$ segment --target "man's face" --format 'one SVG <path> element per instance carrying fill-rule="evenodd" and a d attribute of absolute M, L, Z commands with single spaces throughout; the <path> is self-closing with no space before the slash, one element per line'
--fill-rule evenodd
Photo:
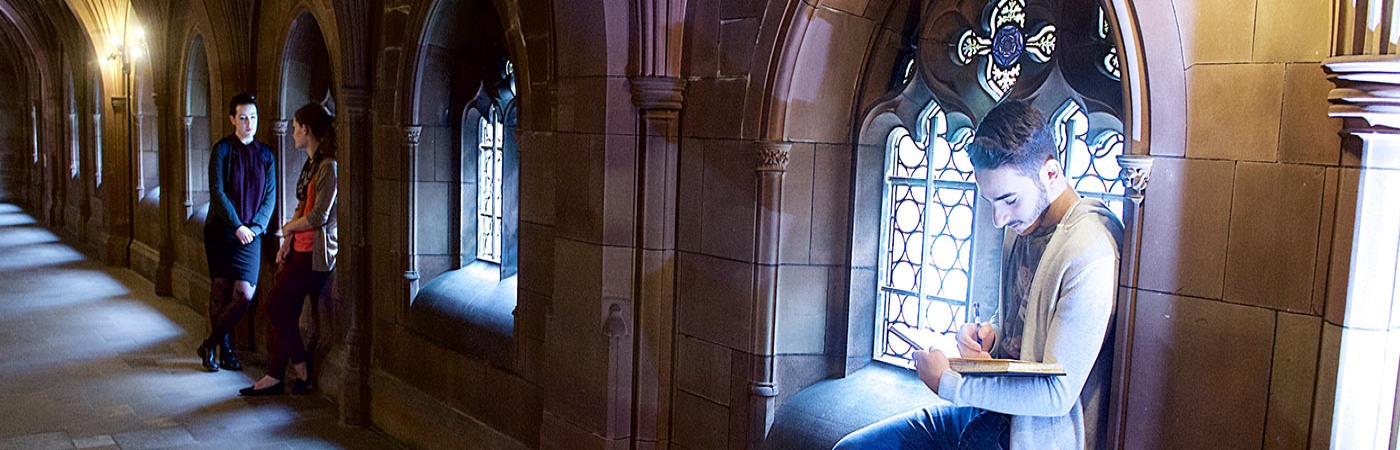
<path fill-rule="evenodd" d="M 257 130 L 258 118 L 256 105 L 252 104 L 244 104 L 237 107 L 234 115 L 230 116 L 231 122 L 235 128 L 236 135 L 242 140 L 247 140 L 254 136 Z"/>
<path fill-rule="evenodd" d="M 994 225 L 999 228 L 1008 227 L 1017 233 L 1023 235 L 1027 234 L 1037 226 L 1040 217 L 1048 207 L 1049 201 L 1045 187 L 1038 176 L 1028 176 L 1012 166 L 1008 165 L 989 170 L 976 169 L 975 174 L 979 195 L 984 199 L 991 202 L 994 214 Z"/>

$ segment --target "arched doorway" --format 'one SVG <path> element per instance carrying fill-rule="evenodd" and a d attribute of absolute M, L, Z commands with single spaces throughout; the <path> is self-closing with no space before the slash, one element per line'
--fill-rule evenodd
<path fill-rule="evenodd" d="M 282 136 L 279 173 L 279 196 L 280 224 L 291 218 L 296 205 L 295 190 L 286 188 L 296 186 L 301 168 L 307 159 L 304 151 L 296 149 L 291 139 L 291 121 L 296 110 L 310 102 L 323 103 L 331 113 L 335 114 L 335 94 L 330 57 L 320 25 L 311 13 L 305 12 L 296 18 L 290 28 L 283 54 L 279 117 L 287 122 L 286 135 Z"/>
<path fill-rule="evenodd" d="M 196 36 L 189 49 L 185 71 L 184 128 L 185 126 L 186 176 L 187 183 L 185 201 L 187 219 L 194 216 L 196 210 L 205 209 L 210 198 L 207 168 L 209 163 L 211 142 L 210 131 L 210 74 L 202 36 Z"/>

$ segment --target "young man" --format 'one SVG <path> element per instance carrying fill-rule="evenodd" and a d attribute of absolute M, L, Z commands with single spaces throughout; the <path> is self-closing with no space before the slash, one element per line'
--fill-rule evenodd
<path fill-rule="evenodd" d="M 962 357 L 1002 358 L 1059 363 L 1065 367 L 1066 376 L 1026 377 L 966 377 L 949 369 L 948 357 L 938 350 L 913 352 L 920 379 L 946 403 L 882 421 L 850 434 L 835 446 L 839 449 L 939 449 L 996 448 L 1031 449 L 1094 449 L 1106 447 L 1106 424 L 1111 366 L 1112 330 L 1119 252 L 1123 231 L 1121 221 L 1099 200 L 1082 198 L 1069 186 L 1045 117 L 1027 103 L 1010 101 L 997 105 L 980 124 L 969 150 L 980 197 L 991 203 L 995 225 L 1017 233 L 1004 261 L 1001 301 L 997 324 L 965 325 L 956 335 Z"/>
<path fill-rule="evenodd" d="M 204 240 L 211 281 L 211 295 L 209 303 L 210 334 L 197 351 L 204 369 L 209 371 L 242 369 L 229 344 L 229 333 L 240 320 L 253 296 L 257 284 L 261 259 L 261 236 L 265 231 L 273 211 L 276 184 L 275 165 L 272 151 L 253 137 L 257 129 L 258 113 L 254 97 L 244 93 L 234 96 L 229 103 L 229 119 L 235 130 L 235 134 L 224 138 L 213 146 L 209 163 L 210 204 L 204 231 Z M 214 355 L 218 348 L 217 363 Z"/>

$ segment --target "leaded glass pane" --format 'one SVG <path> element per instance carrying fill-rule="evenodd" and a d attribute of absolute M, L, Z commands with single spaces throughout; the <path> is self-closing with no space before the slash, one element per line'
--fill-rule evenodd
<path fill-rule="evenodd" d="M 964 127 L 949 131 L 946 115 L 936 103 L 931 103 L 919 114 L 915 135 L 900 127 L 892 130 L 887 141 L 887 159 L 889 163 L 885 185 L 886 226 L 882 230 L 882 245 L 880 283 L 881 313 L 877 343 L 879 359 L 910 367 L 910 344 L 888 332 L 892 326 L 925 345 L 937 334 L 954 330 L 967 320 L 966 304 L 970 289 L 973 228 L 976 195 L 974 175 L 965 147 L 972 139 L 972 129 Z"/>
<path fill-rule="evenodd" d="M 478 121 L 478 142 L 477 179 L 478 183 L 477 206 L 477 239 L 478 259 L 500 263 L 502 251 L 502 193 L 503 125 L 500 112 L 493 105 L 487 114 Z"/>
<path fill-rule="evenodd" d="M 1051 119 L 1057 145 L 1060 149 L 1064 170 L 1072 188 L 1085 196 L 1103 199 L 1118 217 L 1122 217 L 1125 189 L 1119 174 L 1120 168 L 1116 157 L 1123 154 L 1125 140 L 1120 132 L 1112 130 L 1101 130 L 1092 141 L 1088 140 L 1090 123 L 1079 104 L 1069 99 Z"/>

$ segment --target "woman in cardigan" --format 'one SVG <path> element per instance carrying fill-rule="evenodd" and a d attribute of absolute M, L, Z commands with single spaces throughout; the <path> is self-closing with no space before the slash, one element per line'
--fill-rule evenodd
<path fill-rule="evenodd" d="M 205 370 L 241 370 L 241 365 L 235 357 L 229 344 L 229 333 L 240 320 L 252 298 L 257 285 L 261 258 L 261 239 L 273 211 L 276 183 L 274 158 L 270 148 L 253 138 L 257 128 L 257 106 L 253 96 L 245 93 L 234 96 L 229 103 L 230 122 L 235 126 L 235 134 L 224 138 L 213 146 L 209 163 L 210 203 L 204 231 L 204 239 L 211 284 L 209 307 L 210 335 L 196 351 Z"/>
<path fill-rule="evenodd" d="M 294 373 L 293 393 L 304 393 L 309 387 L 308 356 L 299 331 L 299 320 L 304 299 L 309 295 L 318 295 L 334 267 L 337 248 L 337 224 L 335 208 L 338 182 L 335 132 L 332 125 L 332 118 L 323 106 L 313 103 L 300 108 L 295 114 L 293 122 L 293 136 L 296 147 L 306 150 L 308 159 L 302 169 L 296 193 L 299 202 L 294 218 L 283 226 L 285 237 L 276 259 L 281 266 L 267 299 L 267 311 L 273 330 L 269 364 L 265 376 L 250 387 L 240 390 L 240 395 L 251 396 L 280 394 L 284 392 L 284 379 L 289 362 Z"/>

